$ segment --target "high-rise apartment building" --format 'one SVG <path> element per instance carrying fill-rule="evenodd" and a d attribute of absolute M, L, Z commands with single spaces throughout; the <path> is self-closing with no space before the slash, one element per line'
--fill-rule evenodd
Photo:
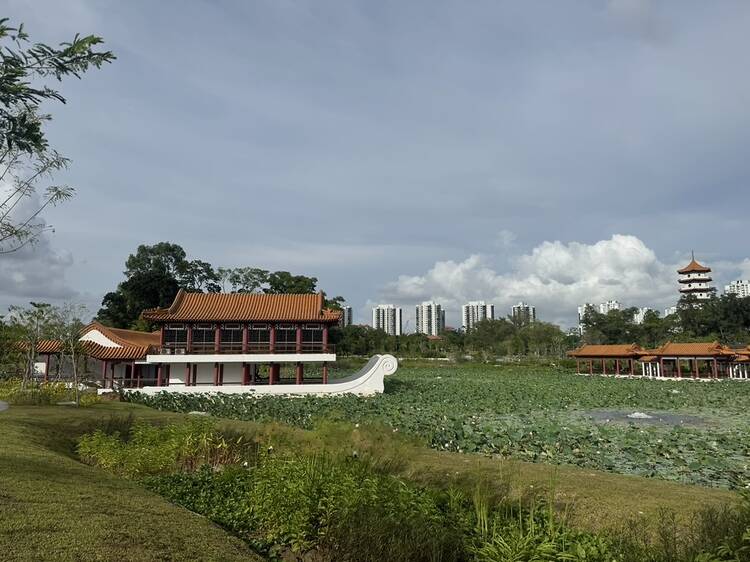
<path fill-rule="evenodd" d="M 353 324 L 353 312 L 351 306 L 344 306 L 340 309 L 342 310 L 342 315 L 340 321 L 340 325 L 342 328 Z"/>
<path fill-rule="evenodd" d="M 484 301 L 471 301 L 462 306 L 462 329 L 465 331 L 471 330 L 477 322 L 489 319 L 490 320 L 494 319 L 494 304 L 488 304 Z"/>
<path fill-rule="evenodd" d="M 599 313 L 603 314 L 607 314 L 609 312 L 613 310 L 620 310 L 621 306 L 617 300 L 610 300 L 603 303 L 600 303 L 598 307 Z"/>
<path fill-rule="evenodd" d="M 733 294 L 739 298 L 745 298 L 750 297 L 750 280 L 737 280 L 725 286 L 724 292 L 727 295 Z"/>
<path fill-rule="evenodd" d="M 402 334 L 402 309 L 391 304 L 380 304 L 372 309 L 372 324 L 373 328 L 385 331 L 387 334 L 399 336 Z"/>
<path fill-rule="evenodd" d="M 633 317 L 634 324 L 642 324 L 645 318 L 646 313 L 652 310 L 651 308 L 647 307 L 642 307 L 637 309 Z"/>
<path fill-rule="evenodd" d="M 441 305 L 433 301 L 428 301 L 416 306 L 416 325 L 415 329 L 416 333 L 420 333 L 435 336 L 439 335 L 445 329 L 445 314 Z"/>
<path fill-rule="evenodd" d="M 527 325 L 535 321 L 536 319 L 535 307 L 524 302 L 520 302 L 516 305 L 512 306 L 511 312 L 511 316 L 514 322 L 518 325 Z"/>

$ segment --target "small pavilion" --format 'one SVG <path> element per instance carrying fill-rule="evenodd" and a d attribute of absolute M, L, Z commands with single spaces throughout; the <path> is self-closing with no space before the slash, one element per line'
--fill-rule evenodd
<path fill-rule="evenodd" d="M 576 372 L 581 375 L 581 362 L 587 363 L 588 367 L 587 374 L 608 374 L 617 375 L 626 374 L 631 376 L 635 374 L 635 362 L 645 352 L 638 344 L 610 345 L 598 345 L 586 344 L 567 354 L 576 359 Z"/>
<path fill-rule="evenodd" d="M 653 378 L 692 379 L 712 379 L 727 378 L 745 380 L 750 380 L 750 347 L 736 350 L 716 342 L 682 343 L 668 342 L 655 349 L 646 350 L 635 344 L 625 345 L 598 345 L 586 344 L 567 354 L 576 359 L 577 374 L 595 374 L 629 376 L 641 376 Z M 580 371 L 582 362 L 588 366 L 584 372 Z M 640 372 L 636 373 L 635 362 L 640 363 Z"/>

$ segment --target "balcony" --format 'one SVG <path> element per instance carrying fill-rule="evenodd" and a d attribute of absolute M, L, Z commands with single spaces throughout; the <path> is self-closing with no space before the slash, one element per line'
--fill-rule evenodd
<path fill-rule="evenodd" d="M 320 342 L 302 342 L 299 346 L 294 342 L 277 342 L 272 349 L 267 341 L 263 343 L 249 343 L 244 351 L 242 343 L 223 343 L 217 352 L 214 343 L 193 343 L 189 348 L 183 343 L 168 344 L 158 349 L 158 353 L 164 355 L 211 354 L 209 355 L 220 354 L 295 354 L 299 353 L 306 354 L 335 354 L 335 346 L 331 344 L 324 344 Z"/>

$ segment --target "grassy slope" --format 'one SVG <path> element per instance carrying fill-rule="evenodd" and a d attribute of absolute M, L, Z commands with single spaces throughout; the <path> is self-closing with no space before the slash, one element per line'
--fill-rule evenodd
<path fill-rule="evenodd" d="M 105 472 L 79 463 L 71 455 L 73 439 L 93 419 L 109 415 L 113 409 L 124 409 L 119 403 L 78 410 L 67 407 L 13 407 L 0 415 L 0 560 L 223 560 L 260 560 L 243 543 L 202 517 L 178 507 L 130 482 L 121 480 Z"/>
<path fill-rule="evenodd" d="M 91 560 L 256 560 L 243 544 L 200 517 L 168 503 L 131 483 L 75 461 L 71 451 L 76 436 L 90 429 L 97 419 L 106 419 L 114 413 L 133 412 L 136 416 L 157 421 L 182 418 L 180 414 L 160 412 L 129 404 L 109 403 L 78 410 L 68 407 L 14 407 L 0 415 L 0 523 L 0 559 Z M 465 487 L 469 492 L 479 480 L 494 489 L 510 484 L 512 493 L 520 495 L 531 487 L 548 487 L 553 478 L 557 499 L 574 502 L 572 523 L 587 529 L 602 529 L 633 516 L 655 516 L 660 506 L 671 507 L 684 517 L 705 504 L 732 501 L 736 497 L 732 492 L 575 468 L 495 460 L 474 455 L 437 452 L 393 437 L 389 430 L 334 426 L 311 432 L 281 425 L 225 420 L 224 425 L 253 435 L 261 444 L 272 443 L 275 448 L 308 451 L 360 451 L 390 466 L 394 472 L 418 481 Z"/>

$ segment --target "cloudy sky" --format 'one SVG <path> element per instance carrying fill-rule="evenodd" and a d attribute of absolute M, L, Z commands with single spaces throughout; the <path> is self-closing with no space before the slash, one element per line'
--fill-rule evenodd
<path fill-rule="evenodd" d="M 355 322 L 367 322 L 373 302 L 404 304 L 409 318 L 416 302 L 435 297 L 448 307 L 448 324 L 457 324 L 460 304 L 467 299 L 492 299 L 502 313 L 519 298 L 536 305 L 540 318 L 571 325 L 578 304 L 615 298 L 628 305 L 664 308 L 676 300 L 675 268 L 689 261 L 690 251 L 714 268 L 718 283 L 750 274 L 747 225 L 750 217 L 750 76 L 746 67 L 750 45 L 750 2 L 614 0 L 445 2 L 397 0 L 392 2 L 208 1 L 5 0 L 3 13 L 25 23 L 33 39 L 57 43 L 78 32 L 100 34 L 119 58 L 113 65 L 62 86 L 69 103 L 55 107 L 49 137 L 74 163 L 61 179 L 78 188 L 76 199 L 45 214 L 56 231 L 33 249 L 0 260 L 0 307 L 29 300 L 82 301 L 95 310 L 103 294 L 121 281 L 125 258 L 140 244 L 167 240 L 181 244 L 191 256 L 219 266 L 256 266 L 317 276 L 324 291 L 345 296 L 355 310 Z"/>

